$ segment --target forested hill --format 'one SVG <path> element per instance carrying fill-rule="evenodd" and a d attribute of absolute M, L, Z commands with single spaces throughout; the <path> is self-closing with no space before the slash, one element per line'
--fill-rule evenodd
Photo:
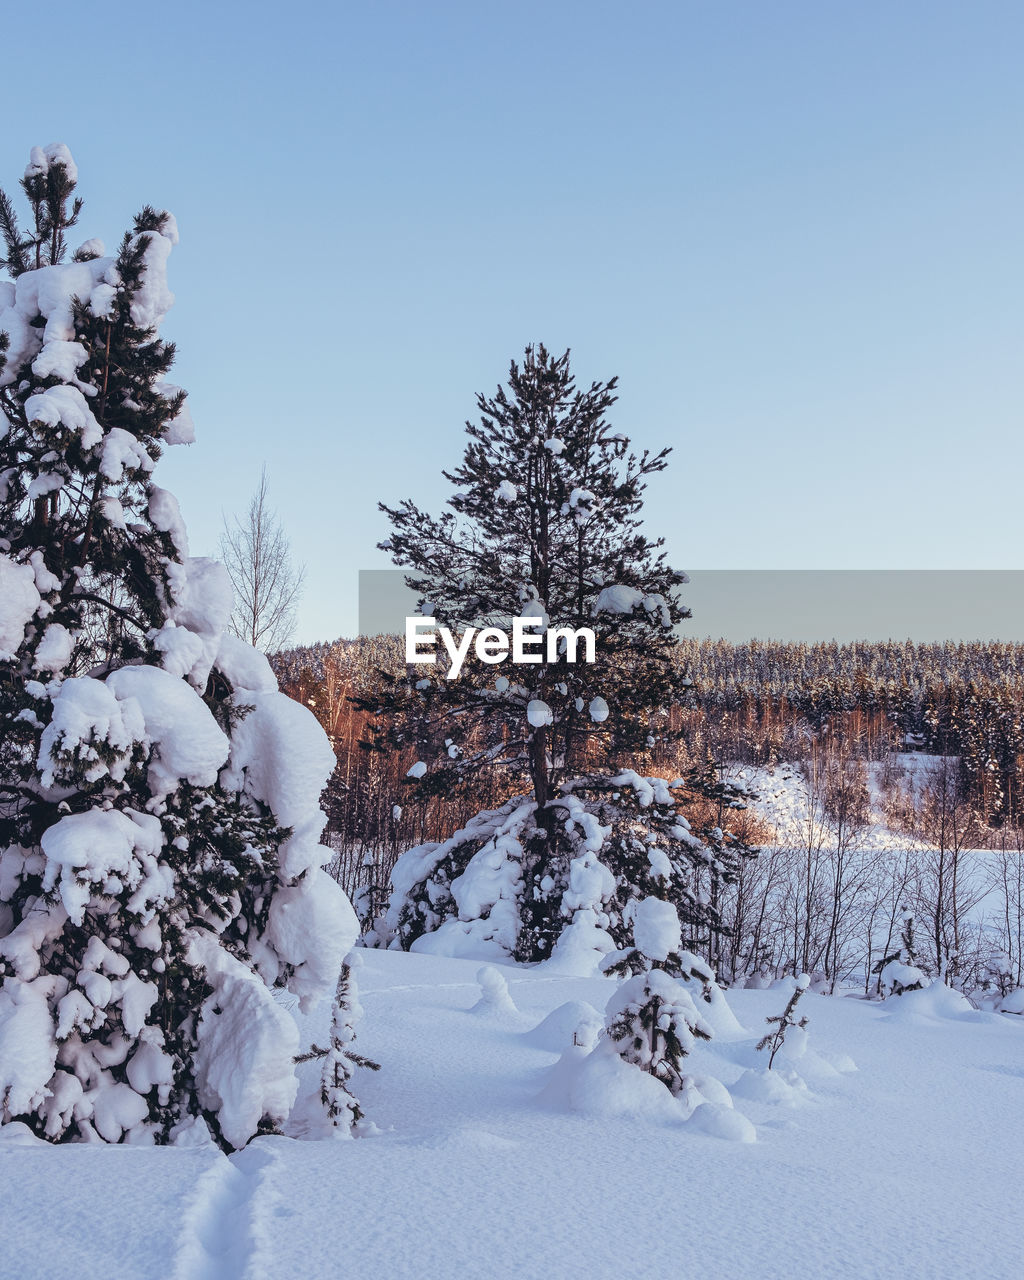
<path fill-rule="evenodd" d="M 744 644 L 683 638 L 676 653 L 694 680 L 694 694 L 698 705 L 738 709 L 745 701 L 786 703 L 815 719 L 842 711 L 882 711 L 892 716 L 903 730 L 933 736 L 944 729 L 943 715 L 954 715 L 972 698 L 993 699 L 1009 707 L 1020 701 L 1024 686 L 1024 645 L 998 642 L 928 644 L 909 641 L 799 644 L 754 641 Z"/>
<path fill-rule="evenodd" d="M 670 772 L 709 750 L 717 759 L 759 763 L 798 759 L 821 736 L 844 739 L 857 754 L 875 758 L 908 745 L 924 751 L 959 757 L 963 785 L 989 823 L 1019 818 L 1024 794 L 1024 645 L 996 642 L 921 644 L 908 641 L 803 644 L 754 641 L 744 644 L 683 638 L 675 655 L 694 683 L 683 707 L 665 708 L 675 726 L 686 729 L 681 749 L 658 750 L 635 766 Z M 283 688 L 312 707 L 331 737 L 350 783 L 363 769 L 356 756 L 366 725 L 347 699 L 373 690 L 381 671 L 404 672 L 403 645 L 397 636 L 351 641 L 343 640 L 285 651 L 272 659 Z"/>
<path fill-rule="evenodd" d="M 687 638 L 681 639 L 675 657 L 694 682 L 687 706 L 732 711 L 752 706 L 762 708 L 785 704 L 816 722 L 842 711 L 884 712 L 902 732 L 924 736 L 926 743 L 938 751 L 971 704 L 989 704 L 993 714 L 1019 713 L 1024 695 L 1024 644 L 985 642 L 935 644 L 904 641 L 805 644 L 757 641 L 742 644 Z M 286 650 L 271 659 L 281 682 L 294 688 L 320 682 L 342 668 L 362 691 L 372 687 L 378 667 L 397 672 L 402 666 L 402 649 L 398 637 L 381 637 L 368 640 L 342 640 Z"/>

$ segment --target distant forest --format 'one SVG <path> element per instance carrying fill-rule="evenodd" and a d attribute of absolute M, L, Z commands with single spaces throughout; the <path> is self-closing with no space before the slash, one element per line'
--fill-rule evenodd
<path fill-rule="evenodd" d="M 906 642 L 805 644 L 753 642 L 741 645 L 685 638 L 674 655 L 693 683 L 682 705 L 664 708 L 664 729 L 648 753 L 612 763 L 668 778 L 713 759 L 718 764 L 798 764 L 823 751 L 834 759 L 880 761 L 909 749 L 954 759 L 959 800 L 969 807 L 981 832 L 1024 825 L 1024 645 L 994 642 L 931 644 Z M 324 800 L 329 818 L 327 836 L 337 855 L 334 872 L 351 894 L 366 886 L 371 898 L 383 895 L 395 856 L 416 842 L 443 839 L 483 807 L 507 800 L 511 782 L 506 775 L 485 776 L 463 794 L 438 796 L 409 805 L 406 775 L 413 762 L 444 751 L 444 744 L 422 740 L 390 755 L 366 749 L 372 717 L 353 706 L 352 698 L 372 699 L 385 673 L 399 680 L 405 676 L 403 648 L 397 636 L 292 648 L 271 658 L 283 690 L 312 709 L 331 738 L 339 763 Z"/>

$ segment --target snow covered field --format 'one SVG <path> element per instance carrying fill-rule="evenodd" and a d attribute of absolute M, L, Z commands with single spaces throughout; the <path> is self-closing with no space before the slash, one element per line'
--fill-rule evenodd
<path fill-rule="evenodd" d="M 382 1063 L 381 1072 L 358 1071 L 355 1089 L 379 1134 L 355 1141 L 259 1137 L 230 1160 L 211 1147 L 49 1146 L 13 1124 L 0 1131 L 2 1275 L 6 1277 L 147 1280 L 292 1280 L 323 1277 L 719 1277 L 1017 1277 L 1020 1273 L 1019 1219 L 1014 1207 L 1024 1168 L 1024 1018 L 973 1011 L 956 996 L 920 992 L 882 1004 L 807 994 L 799 1008 L 811 1016 L 808 1053 L 788 1064 L 806 1083 L 780 1102 L 757 1100 L 764 1078 L 742 1074 L 765 1063 L 753 1050 L 767 1014 L 780 1012 L 791 988 L 727 993 L 743 1031 L 720 1034 L 688 1060 L 732 1089 L 736 1108 L 757 1127 L 754 1144 L 711 1136 L 678 1115 L 613 1114 L 616 1105 L 642 1096 L 594 1088 L 571 1109 L 557 1087 L 539 1099 L 581 1010 L 550 1032 L 546 1049 L 528 1032 L 569 1000 L 602 1008 L 615 985 L 608 979 L 553 976 L 540 969 L 503 968 L 518 1012 L 480 1009 L 479 962 L 370 950 L 358 975 L 365 1015 L 356 1048 Z M 303 1030 L 324 1040 L 327 1006 Z"/>

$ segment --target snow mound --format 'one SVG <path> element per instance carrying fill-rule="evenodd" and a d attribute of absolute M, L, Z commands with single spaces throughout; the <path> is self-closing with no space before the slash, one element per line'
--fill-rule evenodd
<path fill-rule="evenodd" d="M 748 1068 L 730 1088 L 734 1095 L 755 1102 L 772 1105 L 795 1106 L 808 1097 L 809 1091 L 806 1084 L 794 1071 L 763 1068 Z"/>
<path fill-rule="evenodd" d="M 508 951 L 500 942 L 478 927 L 479 921 L 470 922 L 449 920 L 436 931 L 417 938 L 409 947 L 410 952 L 438 957 L 477 960 L 508 961 Z"/>
<path fill-rule="evenodd" d="M 734 1109 L 728 1090 L 715 1078 L 699 1075 L 687 1078 L 683 1092 L 677 1097 L 654 1076 L 624 1061 L 608 1039 L 602 1038 L 589 1053 L 583 1046 L 569 1045 L 551 1071 L 536 1100 L 543 1106 L 605 1120 L 619 1119 L 638 1120 L 660 1125 L 683 1125 L 688 1123 L 704 1133 L 733 1141 L 753 1142 L 757 1139 L 754 1126 Z"/>
<path fill-rule="evenodd" d="M 1024 1015 L 1024 988 L 1018 988 L 1004 996 L 998 1006 L 998 1011 L 1009 1014 Z"/>
<path fill-rule="evenodd" d="M 640 1119 L 666 1124 L 682 1124 L 686 1118 L 686 1110 L 660 1081 L 624 1061 L 608 1040 L 601 1040 L 592 1051 L 570 1045 L 552 1069 L 548 1081 L 537 1098 L 542 1105 L 603 1119 L 621 1118 Z"/>
<path fill-rule="evenodd" d="M 477 978 L 481 991 L 480 998 L 470 1011 L 473 1014 L 489 1016 L 500 1015 L 518 1015 L 519 1011 L 511 997 L 506 979 L 494 965 L 485 965 L 478 970 Z"/>
<path fill-rule="evenodd" d="M 756 1143 L 756 1129 L 749 1120 L 734 1109 L 712 1102 L 705 1102 L 696 1108 L 689 1120 L 690 1126 L 709 1136 L 742 1143 Z"/>
<path fill-rule="evenodd" d="M 945 985 L 939 978 L 926 987 L 890 997 L 883 1003 L 892 1020 L 916 1023 L 941 1021 L 949 1019 L 956 1020 L 973 1019 L 977 1017 L 977 1012 L 964 995 Z"/>
<path fill-rule="evenodd" d="M 559 1053 L 572 1046 L 588 1049 L 593 1047 L 603 1023 L 603 1017 L 592 1005 L 585 1001 L 571 1000 L 555 1008 L 538 1025 L 523 1034 L 524 1041 L 538 1048 Z"/>

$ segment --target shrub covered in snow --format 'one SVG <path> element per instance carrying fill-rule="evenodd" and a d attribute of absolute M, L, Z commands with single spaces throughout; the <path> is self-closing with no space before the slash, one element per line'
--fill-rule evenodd
<path fill-rule="evenodd" d="M 50 1140 L 165 1141 L 204 1126 L 228 1149 L 285 1119 L 295 1097 L 296 1026 L 271 989 L 287 986 L 305 1007 L 332 989 L 357 929 L 350 905 L 325 872 L 318 796 L 334 762 L 329 743 L 309 711 L 281 695 L 265 658 L 224 632 L 233 601 L 223 566 L 190 556 L 176 501 L 150 479 L 164 445 L 192 441 L 184 393 L 163 380 L 175 354 L 157 330 L 172 301 L 164 267 L 178 235 L 171 215 L 146 207 L 113 255 L 91 239 L 66 262 L 64 240 L 81 207 L 69 204 L 77 173 L 65 146 L 34 149 L 24 181 L 35 223 L 22 233 L 6 197 L 0 209 L 10 280 L 0 288 L 0 1121 L 22 1120 Z"/>
<path fill-rule="evenodd" d="M 403 853 L 393 870 L 391 903 L 386 919 L 386 938 L 392 946 L 449 955 L 532 961 L 551 959 L 567 971 L 594 972 L 603 955 L 629 945 L 632 925 L 631 905 L 651 894 L 669 901 L 686 927 L 715 923 L 707 889 L 715 878 L 730 877 L 733 864 L 729 846 L 699 839 L 676 808 L 687 786 L 625 771 L 610 777 L 591 777 L 562 785 L 559 795 L 541 809 L 533 798 L 517 797 L 498 810 L 481 813 L 443 843 L 427 843 Z"/>
<path fill-rule="evenodd" d="M 681 948 L 681 931 L 678 912 L 671 902 L 652 896 L 630 903 L 626 914 L 632 925 L 634 946 L 604 961 L 602 968 L 609 976 L 627 976 L 606 1006 L 604 1034 L 621 1058 L 661 1080 L 674 1095 L 682 1092 L 686 1084 L 681 1065 L 698 1040 L 711 1040 L 714 1028 L 701 1016 L 686 982 L 699 984 L 702 998 L 710 1003 L 715 986 L 714 975 L 701 960 Z"/>
<path fill-rule="evenodd" d="M 356 1037 L 355 1026 L 362 1014 L 353 969 L 358 959 L 358 952 L 354 952 L 342 966 L 333 1005 L 329 1044 L 325 1049 L 315 1044 L 295 1061 L 301 1062 L 322 1059 L 320 1097 L 327 1123 L 333 1127 L 335 1136 L 348 1137 L 359 1132 L 364 1119 L 362 1110 L 350 1087 L 352 1074 L 356 1066 L 375 1071 L 380 1069 L 380 1064 L 355 1052 L 353 1046 Z"/>
<path fill-rule="evenodd" d="M 906 992 L 920 990 L 928 983 L 928 974 L 918 966 L 914 930 L 914 918 L 912 913 L 906 912 L 903 917 L 900 948 L 886 955 L 875 965 L 873 972 L 878 978 L 878 991 L 884 997 L 902 995 Z"/>

